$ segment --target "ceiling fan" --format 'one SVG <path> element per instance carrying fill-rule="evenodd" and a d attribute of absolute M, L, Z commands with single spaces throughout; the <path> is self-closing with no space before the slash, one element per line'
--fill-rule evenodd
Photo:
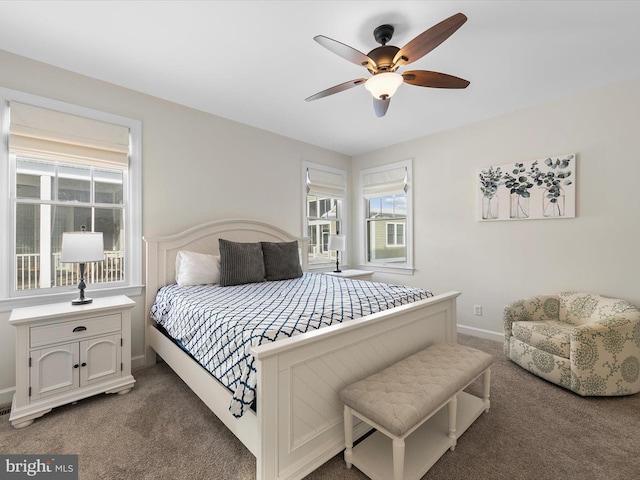
<path fill-rule="evenodd" d="M 381 25 L 374 30 L 374 38 L 381 46 L 373 49 L 367 55 L 347 45 L 322 35 L 315 36 L 314 40 L 332 52 L 357 65 L 365 67 L 373 75 L 369 78 L 360 78 L 339 84 L 306 98 L 306 101 L 311 101 L 344 91 L 362 84 L 373 96 L 374 111 L 377 117 L 384 116 L 389 107 L 391 97 L 402 82 L 417 86 L 452 89 L 464 89 L 471 83 L 467 80 L 443 73 L 421 70 L 407 71 L 401 74 L 396 72 L 398 68 L 416 61 L 437 47 L 455 32 L 468 20 L 463 13 L 457 13 L 426 30 L 401 48 L 387 44 L 395 31 L 393 25 Z"/>

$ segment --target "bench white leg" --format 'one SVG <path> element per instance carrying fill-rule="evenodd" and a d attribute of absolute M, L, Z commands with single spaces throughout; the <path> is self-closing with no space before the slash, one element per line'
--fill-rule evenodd
<path fill-rule="evenodd" d="M 404 439 L 396 437 L 393 440 L 393 469 L 394 473 L 393 480 L 403 480 L 404 472 L 404 467 L 405 445 Z"/>
<path fill-rule="evenodd" d="M 352 458 L 353 436 L 353 417 L 351 412 L 351 408 L 345 405 L 344 410 L 344 416 L 345 438 L 345 447 L 344 458 L 348 469 L 352 468 Z"/>
<path fill-rule="evenodd" d="M 490 407 L 490 399 L 489 401 L 490 393 L 490 377 L 491 371 L 488 367 L 483 374 L 483 397 L 485 408 L 485 412 L 488 412 Z"/>
<path fill-rule="evenodd" d="M 454 451 L 457 442 L 456 428 L 457 422 L 457 394 L 450 399 L 447 405 L 448 411 L 448 425 L 449 431 L 448 436 L 451 441 L 450 451 Z"/>

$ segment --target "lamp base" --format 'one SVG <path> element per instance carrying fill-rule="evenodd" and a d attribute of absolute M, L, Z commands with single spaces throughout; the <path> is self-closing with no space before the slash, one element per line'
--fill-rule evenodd
<path fill-rule="evenodd" d="M 332 272 L 334 273 L 341 273 L 343 272 L 339 269 L 337 269 Z"/>
<path fill-rule="evenodd" d="M 72 305 L 81 305 L 88 304 L 93 302 L 93 300 L 94 299 L 90 298 L 81 297 L 71 302 Z"/>

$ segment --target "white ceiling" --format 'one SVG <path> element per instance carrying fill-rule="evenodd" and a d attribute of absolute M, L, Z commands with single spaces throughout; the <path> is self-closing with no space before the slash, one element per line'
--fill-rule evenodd
<path fill-rule="evenodd" d="M 14 53 L 345 154 L 354 155 L 515 110 L 580 91 L 640 75 L 640 1 L 390 1 L 0 1 L 0 49 Z M 399 71 L 411 69 L 435 70 L 464 78 L 472 83 L 466 90 L 443 90 L 401 85 L 384 118 L 375 117 L 370 94 L 361 86 L 310 103 L 304 98 L 344 81 L 370 76 L 366 70 L 343 59 L 313 41 L 314 35 L 323 34 L 366 53 L 377 46 L 372 33 L 379 24 L 390 23 L 397 29 L 390 44 L 401 47 L 427 28 L 459 11 L 468 16 L 468 22 L 433 52 Z"/>

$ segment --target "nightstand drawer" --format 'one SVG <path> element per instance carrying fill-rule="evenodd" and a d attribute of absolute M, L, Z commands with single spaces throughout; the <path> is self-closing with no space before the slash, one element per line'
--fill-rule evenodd
<path fill-rule="evenodd" d="M 102 316 L 40 326 L 34 326 L 30 328 L 30 346 L 32 348 L 55 343 L 67 341 L 72 341 L 95 335 L 111 332 L 116 332 L 121 330 L 121 314 L 115 314 Z"/>

